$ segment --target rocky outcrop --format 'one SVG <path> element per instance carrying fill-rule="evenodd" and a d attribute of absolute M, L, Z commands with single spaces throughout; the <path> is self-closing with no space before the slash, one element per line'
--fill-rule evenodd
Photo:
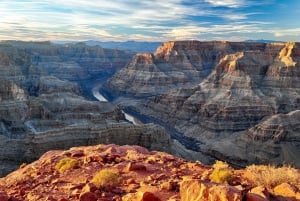
<path fill-rule="evenodd" d="M 11 200 L 39 200 L 43 199 L 50 200 L 79 200 L 83 201 L 102 200 L 147 201 L 200 201 L 204 200 L 237 201 L 267 200 L 272 201 L 282 200 L 293 201 L 299 199 L 299 183 L 300 175 L 299 170 L 286 166 L 281 176 L 272 174 L 260 175 L 260 180 L 266 179 L 267 182 L 257 187 L 252 184 L 253 180 L 248 180 L 254 172 L 247 169 L 232 170 L 228 183 L 214 183 L 211 176 L 216 171 L 216 165 L 212 167 L 204 165 L 198 162 L 190 162 L 162 152 L 148 150 L 142 147 L 125 145 L 124 146 L 99 144 L 95 146 L 83 147 L 74 147 L 63 151 L 50 151 L 46 153 L 38 160 L 30 164 L 24 164 L 18 169 L 0 180 L 0 198 L 6 201 Z M 281 178 L 274 187 L 265 185 L 274 183 L 276 177 Z M 223 177 L 225 172 L 219 172 L 219 177 Z M 254 170 L 262 167 L 251 166 Z M 269 171 L 278 171 L 274 167 Z M 289 174 L 292 177 L 284 177 Z M 266 194 L 268 199 L 263 198 Z"/>
<path fill-rule="evenodd" d="M 228 201 L 226 200 L 235 201 L 241 201 L 242 199 L 242 195 L 241 191 L 233 187 L 222 185 L 218 185 L 207 182 L 200 181 L 194 180 L 190 180 L 186 181 L 182 181 L 180 188 L 181 201 L 207 201 L 211 200 Z"/>
<path fill-rule="evenodd" d="M 140 65 L 130 65 L 117 73 L 108 83 L 109 88 L 113 94 L 122 94 L 115 102 L 147 116 L 160 120 L 187 136 L 191 137 L 200 141 L 201 155 L 205 153 L 213 157 L 228 161 L 238 166 L 243 166 L 250 163 L 276 163 L 289 162 L 299 167 L 300 162 L 294 154 L 299 154 L 299 143 L 298 118 L 288 118 L 293 112 L 300 109 L 300 85 L 299 81 L 300 69 L 300 43 L 274 43 L 268 44 L 250 43 L 210 42 L 188 41 L 184 42 L 169 42 L 158 48 L 156 53 L 148 57 L 137 55 L 132 62 Z M 178 78 L 176 82 L 178 85 L 170 85 L 166 82 L 153 82 L 147 88 L 147 76 L 143 79 L 141 75 L 148 75 L 163 68 L 165 72 L 177 71 L 187 75 L 185 69 L 190 66 L 197 70 L 199 76 L 188 74 L 193 77 L 186 80 L 186 84 Z M 137 97 L 142 97 L 144 92 L 152 96 L 141 100 L 127 97 L 131 92 Z M 140 75 L 139 79 L 132 79 L 136 83 L 131 87 L 126 85 L 124 81 L 130 83 L 129 77 L 136 77 Z M 139 85 L 139 80 L 145 80 L 144 85 Z M 156 92 L 156 88 L 164 89 Z M 118 88 L 121 82 L 123 87 Z M 270 121 L 275 124 L 270 125 Z"/>
<path fill-rule="evenodd" d="M 137 54 L 127 66 L 128 67 L 122 69 L 111 78 L 107 84 L 106 87 L 109 92 L 116 95 L 127 95 L 138 97 L 142 97 L 166 93 L 168 90 L 184 86 L 190 86 L 201 81 L 208 75 L 223 56 L 239 51 L 250 50 L 263 50 L 265 45 L 266 44 L 251 44 L 211 41 L 213 42 L 187 41 L 178 41 L 174 42 L 167 42 L 158 48 L 154 54 Z"/>

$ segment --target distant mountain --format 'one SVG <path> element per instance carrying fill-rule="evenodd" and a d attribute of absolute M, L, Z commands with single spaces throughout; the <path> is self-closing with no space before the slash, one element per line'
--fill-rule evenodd
<path fill-rule="evenodd" d="M 265 43 L 273 43 L 284 42 L 282 41 L 271 40 L 259 39 L 251 39 L 243 41 L 246 42 L 250 42 Z"/>
<path fill-rule="evenodd" d="M 163 42 L 139 42 L 135 41 L 117 42 L 112 41 L 108 42 L 103 42 L 99 41 L 90 40 L 84 42 L 88 45 L 99 45 L 104 48 L 116 49 L 123 50 L 130 50 L 134 52 L 138 52 L 151 53 L 155 51 L 162 43 Z"/>

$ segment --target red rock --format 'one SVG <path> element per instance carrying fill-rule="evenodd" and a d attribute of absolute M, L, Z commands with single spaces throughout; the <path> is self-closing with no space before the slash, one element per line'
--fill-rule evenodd
<path fill-rule="evenodd" d="M 181 201 L 209 201 L 213 200 L 224 201 L 241 201 L 242 199 L 242 192 L 237 189 L 233 187 L 225 185 L 217 185 L 212 183 L 200 181 L 201 180 L 186 180 L 188 181 L 183 181 L 180 186 L 180 191 Z"/>
<path fill-rule="evenodd" d="M 162 182 L 164 183 L 160 184 L 160 188 L 168 191 L 173 191 L 179 189 L 178 183 L 177 182 L 169 181 L 165 181 L 167 182 Z"/>
<path fill-rule="evenodd" d="M 8 201 L 9 198 L 6 192 L 0 192 L 0 201 Z"/>
<path fill-rule="evenodd" d="M 85 192 L 81 194 L 80 197 L 80 201 L 97 201 L 97 197 L 95 193 L 89 192 Z"/>
<path fill-rule="evenodd" d="M 148 192 L 144 192 L 142 197 L 141 201 L 160 201 L 160 199 L 153 194 L 154 193 Z"/>
<path fill-rule="evenodd" d="M 131 163 L 129 163 L 126 169 L 128 171 L 146 171 L 146 169 L 147 169 L 145 165 L 141 164 Z"/>
<path fill-rule="evenodd" d="M 84 152 L 81 150 L 75 150 L 77 151 L 72 151 L 71 153 L 71 157 L 80 157 L 84 156 Z"/>
<path fill-rule="evenodd" d="M 97 155 L 90 155 L 92 156 L 87 156 L 84 160 L 85 163 L 92 162 L 104 162 L 105 160 L 105 156 Z"/>
<path fill-rule="evenodd" d="M 267 201 L 269 200 L 259 195 L 251 193 L 247 193 L 245 197 L 246 197 L 246 200 L 244 201 Z"/>

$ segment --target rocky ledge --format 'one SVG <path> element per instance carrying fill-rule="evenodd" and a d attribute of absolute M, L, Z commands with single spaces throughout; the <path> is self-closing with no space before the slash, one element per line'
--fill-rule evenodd
<path fill-rule="evenodd" d="M 24 164 L 18 169 L 0 180 L 0 201 L 17 200 L 35 201 L 40 200 L 63 201 L 67 200 L 94 201 L 100 200 L 105 201 L 203 201 L 209 200 L 230 201 L 295 201 L 300 199 L 300 174 L 299 170 L 288 167 L 277 168 L 269 166 L 251 166 L 243 170 L 235 170 L 223 162 L 219 161 L 215 163 L 213 167 L 204 165 L 199 162 L 190 162 L 162 152 L 148 150 L 139 146 L 98 145 L 87 147 L 75 147 L 65 151 L 50 151 L 46 153 L 38 160 L 30 164 Z"/>

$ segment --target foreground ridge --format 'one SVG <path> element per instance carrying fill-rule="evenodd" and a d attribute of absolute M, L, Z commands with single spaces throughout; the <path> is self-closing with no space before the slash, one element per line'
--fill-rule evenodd
<path fill-rule="evenodd" d="M 277 168 L 270 166 L 251 166 L 243 170 L 235 170 L 225 163 L 218 160 L 212 167 L 204 165 L 199 162 L 190 162 L 162 152 L 148 150 L 142 147 L 125 145 L 121 146 L 112 144 L 83 147 L 75 147 L 65 151 L 50 151 L 46 153 L 38 160 L 28 165 L 24 164 L 18 169 L 0 180 L 0 200 L 82 200 L 94 200 L 155 201 L 164 200 L 175 201 L 220 200 L 224 201 L 229 200 L 295 200 L 300 199 L 300 174 L 299 170 L 288 167 Z M 266 176 L 269 180 L 264 180 Z"/>

